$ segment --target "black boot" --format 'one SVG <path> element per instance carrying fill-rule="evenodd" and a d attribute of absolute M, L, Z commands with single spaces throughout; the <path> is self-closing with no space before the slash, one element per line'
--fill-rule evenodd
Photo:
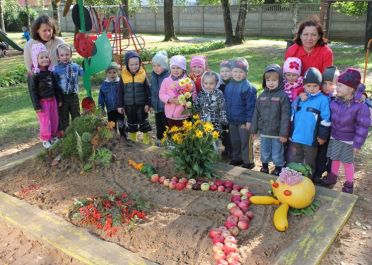
<path fill-rule="evenodd" d="M 268 163 L 262 163 L 262 169 L 261 167 L 260 172 L 267 174 L 269 174 L 269 170 Z"/>
<path fill-rule="evenodd" d="M 281 166 L 275 166 L 275 168 L 270 174 L 272 175 L 279 176 L 280 172 L 281 172 L 282 168 Z"/>
<path fill-rule="evenodd" d="M 334 174 L 331 172 L 329 172 L 327 176 L 322 179 L 321 178 L 321 182 L 320 185 L 326 187 L 331 187 L 338 182 L 337 181 L 338 176 Z"/>
<path fill-rule="evenodd" d="M 353 182 L 346 181 L 343 186 L 342 191 L 346 193 L 352 194 L 353 192 Z"/>

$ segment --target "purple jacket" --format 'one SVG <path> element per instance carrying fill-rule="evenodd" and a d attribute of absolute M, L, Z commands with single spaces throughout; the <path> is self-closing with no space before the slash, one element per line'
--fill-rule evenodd
<path fill-rule="evenodd" d="M 367 105 L 363 103 L 355 102 L 355 100 L 348 102 L 343 101 L 340 99 L 335 99 L 330 103 L 331 113 L 331 137 L 337 140 L 344 141 L 352 141 L 354 148 L 360 149 L 367 137 L 368 133 L 368 129 L 371 123 L 370 113 L 369 109 Z"/>

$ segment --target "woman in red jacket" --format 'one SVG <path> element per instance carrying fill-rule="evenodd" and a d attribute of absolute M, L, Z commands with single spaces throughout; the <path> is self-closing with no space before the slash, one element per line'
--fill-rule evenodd
<path fill-rule="evenodd" d="M 285 60 L 289 57 L 298 57 L 302 62 L 302 67 L 301 76 L 305 73 L 308 68 L 313 67 L 317 68 L 321 73 L 329 66 L 333 65 L 333 52 L 328 46 L 325 39 L 323 37 L 323 30 L 319 22 L 315 20 L 309 20 L 303 22 L 300 24 L 296 38 L 294 40 L 295 44 L 289 47 L 285 54 Z"/>

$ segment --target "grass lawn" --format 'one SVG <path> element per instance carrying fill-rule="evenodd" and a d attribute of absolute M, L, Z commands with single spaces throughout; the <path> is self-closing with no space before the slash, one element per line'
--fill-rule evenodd
<path fill-rule="evenodd" d="M 25 142 L 29 139 L 37 136 L 38 126 L 35 113 L 32 107 L 28 93 L 26 84 L 21 84 L 16 86 L 5 88 L 0 88 L 0 151 L 6 145 Z M 262 72 L 266 65 L 273 63 L 282 64 L 286 46 L 286 42 L 282 40 L 254 39 L 249 39 L 242 45 L 215 50 L 203 53 L 208 57 L 208 63 L 211 69 L 218 70 L 220 61 L 237 57 L 244 57 L 249 61 L 250 67 L 248 78 L 256 87 L 259 90 L 261 90 L 262 76 Z M 335 43 L 331 45 L 334 52 L 335 64 L 341 69 L 351 66 L 364 69 L 364 52 L 362 46 L 348 46 L 341 43 Z M 162 43 L 162 36 L 150 35 L 142 35 L 146 40 L 146 47 L 159 49 L 169 46 L 181 46 L 204 41 L 212 41 L 212 37 L 203 38 L 197 37 L 188 36 L 182 37 L 180 42 Z M 16 65 L 23 64 L 23 57 L 21 55 L 10 57 L 2 58 L 1 62 L 4 67 L 0 67 L 0 75 L 10 70 Z M 98 85 L 105 75 L 101 73 L 94 77 L 94 85 L 92 91 L 94 97 L 97 101 Z M 371 76 L 372 68 L 372 61 L 368 69 L 369 75 L 366 82 L 368 92 L 372 92 L 372 80 Z M 9 36 L 19 43 L 21 43 L 21 33 L 10 33 Z M 72 42 L 72 33 L 67 36 L 67 42 Z M 80 94 L 80 99 L 84 98 L 85 92 L 82 88 Z M 151 72 L 151 65 L 145 65 L 147 72 Z"/>

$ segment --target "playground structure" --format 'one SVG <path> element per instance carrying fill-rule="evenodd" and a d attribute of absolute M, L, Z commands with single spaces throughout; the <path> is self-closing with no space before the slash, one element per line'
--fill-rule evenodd
<path fill-rule="evenodd" d="M 2 57 L 6 55 L 6 49 L 7 51 L 10 45 L 13 49 L 19 51 L 23 52 L 23 49 L 16 43 L 8 37 L 6 33 L 1 30 L 0 31 L 0 57 Z"/>

